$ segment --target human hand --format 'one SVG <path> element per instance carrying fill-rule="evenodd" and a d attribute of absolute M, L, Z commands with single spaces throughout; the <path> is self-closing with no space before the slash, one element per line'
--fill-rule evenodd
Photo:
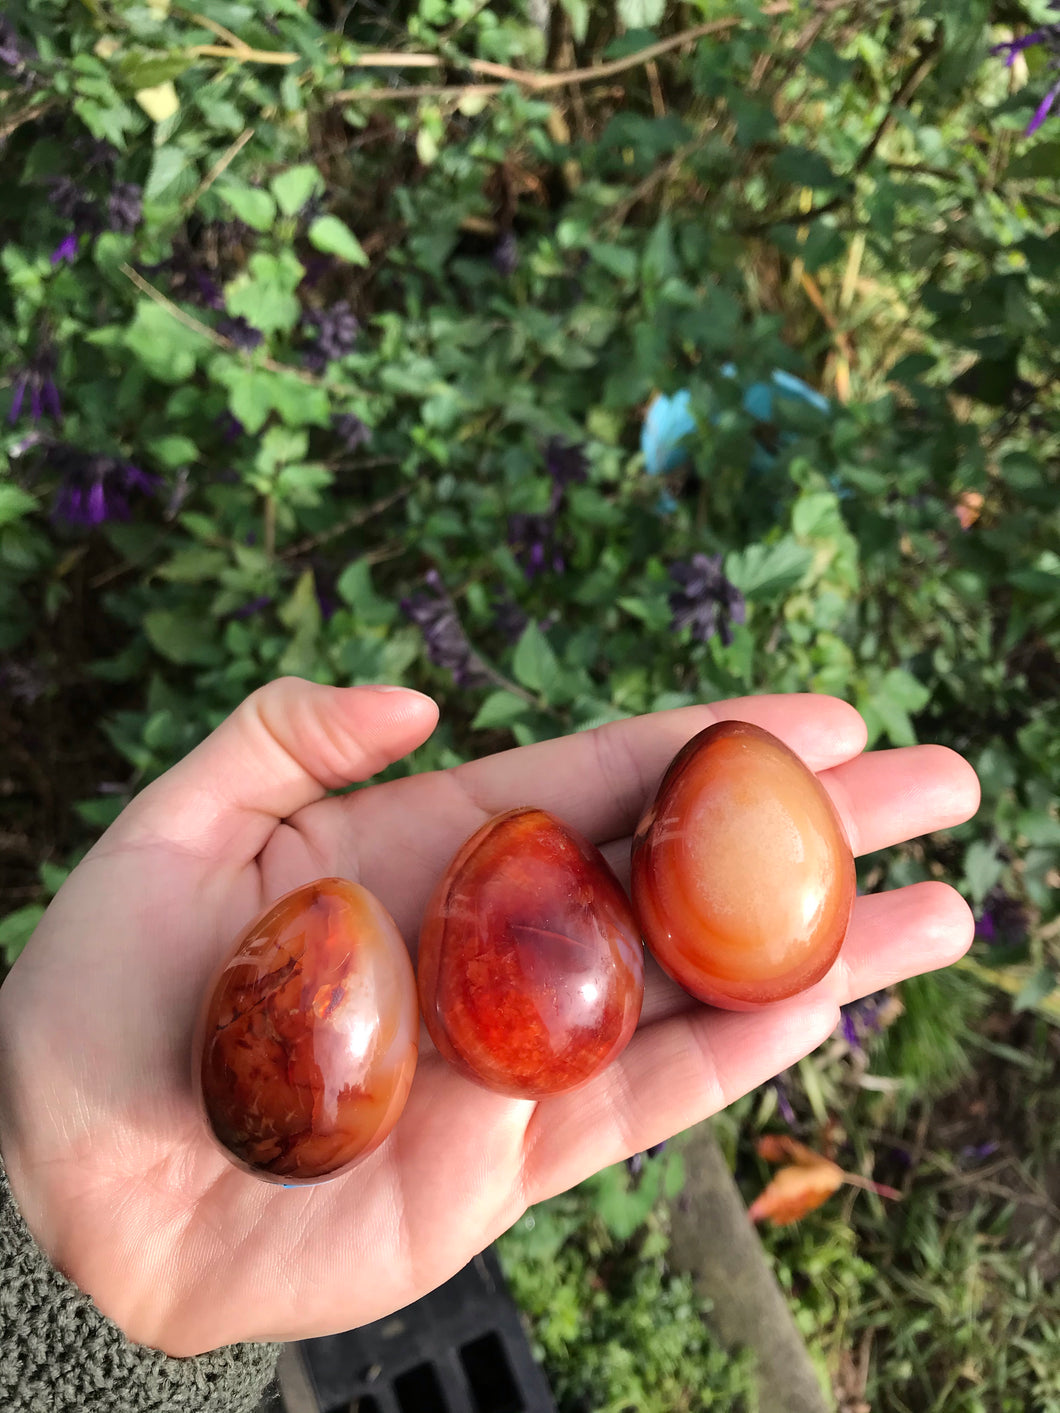
<path fill-rule="evenodd" d="M 437 709 L 427 697 L 397 689 L 337 689 L 283 678 L 253 695 L 195 751 L 135 799 L 66 881 L 0 992 L 0 1147 L 15 1198 L 44 1252 L 134 1341 L 186 1356 L 237 1341 L 304 1338 L 358 1326 L 402 1307 L 443 1282 L 536 1202 L 709 1116 L 815 1048 L 835 1029 L 839 1005 L 962 956 L 974 933 L 970 911 L 954 890 L 937 881 L 859 898 L 840 958 L 822 982 L 802 995 L 757 1013 L 724 1013 L 693 1002 L 649 960 L 641 1025 L 622 1058 L 582 1090 L 536 1102 L 507 1098 L 478 1087 L 441 1061 L 425 1037 L 408 1106 L 387 1142 L 353 1171 L 321 1186 L 285 1190 L 231 1166 L 207 1134 L 192 1092 L 190 1046 L 205 987 L 244 926 L 275 897 L 314 878 L 337 875 L 361 882 L 389 909 L 414 953 L 419 921 L 433 886 L 462 841 L 494 812 L 529 803 L 550 810 L 596 843 L 626 882 L 631 834 L 670 758 L 686 740 L 718 718 L 750 720 L 779 736 L 821 775 L 858 854 L 964 821 L 978 808 L 978 783 L 969 765 L 945 747 L 925 746 L 863 754 L 865 727 L 854 709 L 828 696 L 761 696 L 636 718 L 437 772 L 324 799 L 327 790 L 368 777 L 420 745 L 436 725 Z"/>

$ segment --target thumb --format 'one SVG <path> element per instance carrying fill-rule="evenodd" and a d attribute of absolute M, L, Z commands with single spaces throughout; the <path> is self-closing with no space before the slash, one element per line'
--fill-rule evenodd
<path fill-rule="evenodd" d="M 438 708 L 432 699 L 411 689 L 387 686 L 337 688 L 288 677 L 273 681 L 252 694 L 186 758 L 143 791 L 113 825 L 111 840 L 124 845 L 150 840 L 185 847 L 195 854 L 220 852 L 232 838 L 234 825 L 242 833 L 256 818 L 265 830 L 335 788 L 368 778 L 422 744 L 437 724 Z M 246 839 L 253 857 L 262 840 Z"/>

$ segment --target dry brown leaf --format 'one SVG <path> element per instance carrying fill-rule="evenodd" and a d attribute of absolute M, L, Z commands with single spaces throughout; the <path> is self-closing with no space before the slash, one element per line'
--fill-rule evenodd
<path fill-rule="evenodd" d="M 753 1221 L 768 1220 L 778 1226 L 793 1222 L 822 1205 L 845 1181 L 845 1174 L 837 1165 L 826 1159 L 819 1158 L 815 1164 L 804 1163 L 779 1169 L 765 1189 L 750 1207 L 749 1214 Z"/>
<path fill-rule="evenodd" d="M 757 1152 L 765 1161 L 777 1163 L 787 1159 L 801 1166 L 815 1166 L 828 1160 L 790 1135 L 780 1134 L 766 1134 L 759 1138 L 756 1145 Z"/>
<path fill-rule="evenodd" d="M 765 1134 L 756 1141 L 757 1153 L 767 1161 L 777 1163 L 789 1159 L 791 1165 L 781 1168 L 748 1210 L 753 1221 L 768 1220 L 775 1225 L 784 1225 L 792 1222 L 818 1207 L 844 1183 L 897 1200 L 902 1196 L 898 1191 L 857 1174 L 846 1172 L 829 1159 L 788 1134 Z"/>
<path fill-rule="evenodd" d="M 967 530 L 979 519 L 984 502 L 984 497 L 980 492 L 972 490 L 966 490 L 961 492 L 954 510 L 962 529 Z"/>

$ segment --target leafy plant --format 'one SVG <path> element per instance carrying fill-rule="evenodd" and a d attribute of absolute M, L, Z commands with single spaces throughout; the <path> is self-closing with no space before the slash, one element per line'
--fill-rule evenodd
<path fill-rule="evenodd" d="M 0 711 L 8 756 L 0 802 L 5 958 L 15 957 L 63 873 L 137 789 L 181 756 L 259 683 L 285 671 L 328 682 L 406 681 L 439 697 L 443 725 L 403 771 L 437 766 L 640 712 L 756 691 L 832 691 L 859 707 L 876 747 L 935 741 L 967 753 L 983 780 L 983 811 L 959 831 L 861 861 L 865 891 L 941 876 L 961 886 L 977 912 L 976 977 L 916 983 L 883 1044 L 896 1124 L 1005 1042 L 977 1036 L 984 983 L 1036 1016 L 1056 1015 L 1060 767 L 1060 541 L 1056 164 L 1052 20 L 1011 6 L 734 7 L 572 0 L 550 6 L 405 0 L 388 8 L 219 0 L 184 7 L 18 0 L 0 23 Z M 571 1406 L 597 1381 L 613 1400 L 687 1396 L 680 1361 L 719 1362 L 654 1248 L 617 1229 L 644 1200 L 601 1181 L 591 1195 L 650 1273 L 624 1306 L 634 1324 L 671 1301 L 678 1345 L 633 1350 L 596 1296 L 581 1216 L 545 1263 L 527 1250 L 526 1300 L 592 1309 L 592 1335 L 623 1367 L 564 1365 Z M 788 1272 L 815 1269 L 813 1328 L 844 1329 L 865 1278 L 853 1237 L 786 1236 Z M 1046 1399 L 1050 1317 L 1028 1317 L 1009 1349 L 1009 1398 Z M 826 1115 L 842 1083 L 823 1058 L 804 1067 L 805 1104 Z M 929 1279 L 982 1269 L 970 1248 L 945 1234 Z M 924 1389 L 895 1382 L 894 1406 L 928 1406 Z M 780 1103 L 776 1089 L 737 1110 Z"/>

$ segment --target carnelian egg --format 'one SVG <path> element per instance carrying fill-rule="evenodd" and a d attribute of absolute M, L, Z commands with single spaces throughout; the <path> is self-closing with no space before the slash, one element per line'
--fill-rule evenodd
<path fill-rule="evenodd" d="M 242 1167 L 266 1179 L 290 1184 L 316 1182 L 345 1172 L 381 1145 L 398 1120 L 409 1092 L 417 1061 L 418 1019 L 414 976 L 407 948 L 393 920 L 374 896 L 356 883 L 329 877 L 293 890 L 271 906 L 244 931 L 208 993 L 197 1035 L 195 1078 L 208 1124 L 227 1155 Z"/>
<path fill-rule="evenodd" d="M 727 1009 L 751 1009 L 795 995 L 820 980 L 834 963 L 849 925 L 856 889 L 854 859 L 838 817 L 824 786 L 796 754 L 766 730 L 740 721 L 723 721 L 699 733 L 676 755 L 634 837 L 632 863 L 632 897 L 647 946 L 662 966 L 689 994 Z"/>
<path fill-rule="evenodd" d="M 420 939 L 418 982 L 422 1014 L 432 1040 L 444 1058 L 481 1084 L 509 1095 L 534 1099 L 574 1089 L 594 1078 L 622 1052 L 636 1028 L 643 998 L 643 950 L 628 898 L 599 850 L 555 817 L 540 809 L 522 808 L 492 818 L 462 846 L 444 874 L 426 911 Z"/>

